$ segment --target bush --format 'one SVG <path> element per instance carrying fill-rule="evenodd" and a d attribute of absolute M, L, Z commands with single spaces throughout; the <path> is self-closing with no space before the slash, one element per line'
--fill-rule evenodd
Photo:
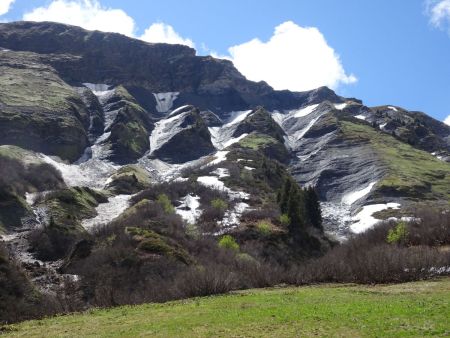
<path fill-rule="evenodd" d="M 235 251 L 239 251 L 239 245 L 232 236 L 228 235 L 224 235 L 219 241 L 218 243 L 219 247 L 226 249 L 229 249 Z"/>
<path fill-rule="evenodd" d="M 223 211 L 227 210 L 228 206 L 228 203 L 222 199 L 218 198 L 216 198 L 211 201 L 211 205 L 212 207 L 221 211 Z"/>
<path fill-rule="evenodd" d="M 169 198 L 166 194 L 160 194 L 157 199 L 157 201 L 163 208 L 165 212 L 165 213 L 170 214 L 174 212 L 175 210 Z"/>
<path fill-rule="evenodd" d="M 271 224 L 269 222 L 265 221 L 262 221 L 258 223 L 257 226 L 258 231 L 263 235 L 267 236 L 268 235 L 271 233 Z"/>
<path fill-rule="evenodd" d="M 280 214 L 279 220 L 282 225 L 286 227 L 288 227 L 289 226 L 291 221 L 289 216 L 286 214 L 282 214 L 281 216 Z"/>
<path fill-rule="evenodd" d="M 396 243 L 400 243 L 404 244 L 408 236 L 408 232 L 406 223 L 404 222 L 399 222 L 396 227 L 392 229 L 389 229 L 387 237 L 387 242 L 391 244 Z"/>

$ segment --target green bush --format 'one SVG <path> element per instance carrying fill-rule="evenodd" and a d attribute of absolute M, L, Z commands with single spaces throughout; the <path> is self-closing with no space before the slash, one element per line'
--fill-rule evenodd
<path fill-rule="evenodd" d="M 291 221 L 289 216 L 286 214 L 282 214 L 281 216 L 280 214 L 279 220 L 282 225 L 287 227 L 288 226 L 289 226 Z"/>
<path fill-rule="evenodd" d="M 219 241 L 218 246 L 225 249 L 229 249 L 235 251 L 239 251 L 239 245 L 232 236 L 228 235 L 224 235 Z"/>
<path fill-rule="evenodd" d="M 406 241 L 408 234 L 407 226 L 406 222 L 399 222 L 396 226 L 395 228 L 389 230 L 388 233 L 387 238 L 387 242 L 391 244 L 393 243 L 397 244 L 399 243 L 403 243 Z"/>
<path fill-rule="evenodd" d="M 163 208 L 165 212 L 165 213 L 169 214 L 174 212 L 175 210 L 169 198 L 166 194 L 160 194 L 157 199 L 157 201 Z"/>
<path fill-rule="evenodd" d="M 227 210 L 228 206 L 227 202 L 219 198 L 218 198 L 211 200 L 211 205 L 212 207 L 221 211 L 223 211 Z"/>
<path fill-rule="evenodd" d="M 269 235 L 271 231 L 271 224 L 266 221 L 262 221 L 257 224 L 257 228 L 260 233 L 264 235 Z"/>

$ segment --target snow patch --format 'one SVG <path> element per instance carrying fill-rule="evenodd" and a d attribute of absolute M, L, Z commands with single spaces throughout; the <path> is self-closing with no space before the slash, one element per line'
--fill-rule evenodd
<path fill-rule="evenodd" d="M 230 177 L 229 170 L 225 168 L 218 168 L 213 171 L 210 173 L 220 177 L 218 178 L 229 177 L 229 175 Z"/>
<path fill-rule="evenodd" d="M 346 103 L 342 103 L 340 104 L 334 104 L 334 107 L 339 110 L 343 110 L 344 108 L 348 106 L 348 104 Z"/>
<path fill-rule="evenodd" d="M 97 216 L 92 218 L 83 220 L 82 225 L 87 231 L 91 230 L 95 227 L 100 225 L 104 225 L 110 222 L 119 216 L 129 205 L 130 198 L 134 195 L 116 195 L 118 196 L 109 197 L 107 203 L 103 203 L 99 204 L 96 208 Z"/>
<path fill-rule="evenodd" d="M 83 186 L 98 189 L 102 189 L 106 183 L 107 179 L 120 167 L 116 166 L 109 162 L 100 160 L 92 159 L 89 160 L 80 164 L 67 164 L 58 159 L 43 154 L 39 154 L 40 158 L 45 162 L 53 166 L 60 171 L 65 183 L 69 186 Z"/>
<path fill-rule="evenodd" d="M 156 108 L 157 112 L 162 113 L 167 113 L 172 107 L 174 102 L 177 98 L 179 94 L 179 92 L 166 92 L 164 93 L 153 93 L 154 96 L 156 101 Z"/>
<path fill-rule="evenodd" d="M 155 126 L 151 134 L 149 139 L 150 145 L 150 155 L 156 150 L 158 149 L 175 135 L 182 129 L 180 126 L 183 118 L 190 112 L 186 112 L 181 114 L 169 117 L 156 122 Z"/>
<path fill-rule="evenodd" d="M 354 117 L 361 120 L 365 120 L 368 118 L 366 116 L 362 115 L 357 115 L 355 116 Z"/>
<path fill-rule="evenodd" d="M 215 148 L 221 150 L 227 147 L 232 144 L 240 141 L 244 136 L 240 135 L 239 137 L 233 138 L 233 135 L 240 122 L 242 122 L 251 112 L 251 110 L 244 111 L 231 112 L 230 116 L 223 126 L 217 127 L 209 127 L 208 129 L 211 135 L 211 140 Z"/>
<path fill-rule="evenodd" d="M 388 123 L 382 123 L 384 124 L 380 124 L 379 128 L 382 129 L 384 129 L 387 124 Z"/>
<path fill-rule="evenodd" d="M 98 97 L 101 97 L 106 95 L 112 92 L 113 90 L 110 89 L 111 86 L 106 84 L 99 84 L 87 83 L 83 83 L 84 86 L 90 89 L 93 93 L 95 95 Z"/>
<path fill-rule="evenodd" d="M 247 166 L 244 166 L 244 169 L 251 171 L 256 169 L 255 168 Z"/>
<path fill-rule="evenodd" d="M 223 143 L 223 148 L 226 148 L 233 144 L 238 142 L 244 138 L 248 135 L 248 133 L 244 133 L 238 137 L 229 139 L 229 140 Z"/>
<path fill-rule="evenodd" d="M 397 108 L 392 106 L 388 106 L 388 109 L 392 110 L 397 112 L 399 110 Z"/>
<path fill-rule="evenodd" d="M 312 113 L 319 105 L 320 104 L 314 104 L 298 110 L 294 110 L 290 112 L 289 113 L 289 117 L 298 118 L 306 116 Z"/>
<path fill-rule="evenodd" d="M 201 216 L 202 212 L 199 208 L 200 207 L 199 196 L 189 194 L 180 200 L 181 204 L 176 208 L 176 213 L 182 217 L 188 224 L 195 224 L 198 218 Z"/>
<path fill-rule="evenodd" d="M 168 115 L 169 117 L 172 116 L 176 115 L 182 112 L 188 108 L 190 109 L 188 110 L 190 110 L 192 106 L 188 105 L 184 105 L 180 107 L 179 107 L 174 110 Z"/>
<path fill-rule="evenodd" d="M 374 226 L 379 220 L 372 216 L 374 213 L 391 208 L 394 209 L 399 209 L 400 205 L 399 203 L 389 203 L 385 204 L 379 204 L 367 205 L 363 207 L 361 211 L 351 219 L 355 222 L 349 227 L 353 233 L 361 233 Z"/>
<path fill-rule="evenodd" d="M 201 176 L 197 178 L 197 180 L 199 183 L 204 185 L 213 189 L 220 190 L 225 190 L 225 186 L 223 182 L 219 180 L 217 176 Z"/>
<path fill-rule="evenodd" d="M 219 151 L 214 154 L 215 159 L 207 164 L 210 165 L 215 165 L 220 163 L 226 160 L 226 157 L 229 152 L 230 151 Z"/>
<path fill-rule="evenodd" d="M 220 231 L 213 234 L 217 236 L 221 235 L 240 224 L 240 218 L 243 212 L 249 208 L 249 207 L 248 203 L 240 202 L 235 205 L 233 209 L 229 210 L 227 210 L 225 214 L 223 219 L 217 223 L 223 228 Z"/>
<path fill-rule="evenodd" d="M 368 183 L 370 184 L 366 187 L 362 189 L 351 192 L 344 195 L 342 199 L 342 203 L 345 204 L 350 205 L 354 203 L 358 200 L 369 194 L 373 187 L 377 182 L 378 181 L 373 181 L 375 182 Z"/>

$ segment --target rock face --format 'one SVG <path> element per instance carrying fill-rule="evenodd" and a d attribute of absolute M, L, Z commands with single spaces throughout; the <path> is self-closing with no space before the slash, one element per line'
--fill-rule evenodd
<path fill-rule="evenodd" d="M 187 106 L 178 109 L 173 112 L 166 118 L 162 119 L 156 123 L 155 128 L 150 138 L 150 151 L 149 156 L 158 158 L 169 163 L 182 163 L 194 160 L 206 155 L 213 153 L 215 149 L 211 141 L 211 136 L 205 122 L 197 109 L 191 106 Z"/>
<path fill-rule="evenodd" d="M 53 23 L 15 22 L 0 25 L 0 144 L 11 144 L 70 161 L 71 165 L 41 156 L 60 169 L 66 182 L 87 182 L 88 186 L 108 189 L 114 193 L 136 193 L 152 179 L 174 179 L 186 162 L 202 161 L 211 156 L 213 164 L 225 161 L 228 150 L 237 148 L 257 151 L 286 165 L 300 185 L 316 185 L 331 230 L 346 226 L 340 223 L 345 218 L 349 223 L 359 209 L 368 203 L 400 202 L 403 206 L 422 200 L 442 201 L 447 204 L 450 194 L 450 127 L 422 113 L 408 111 L 396 106 L 367 107 L 360 100 L 340 97 L 326 86 L 305 92 L 276 91 L 264 82 L 255 83 L 244 78 L 229 61 L 195 55 L 194 49 L 179 45 L 151 44 L 117 34 L 87 31 L 77 27 Z M 131 172 L 120 168 L 131 164 L 135 166 Z"/>

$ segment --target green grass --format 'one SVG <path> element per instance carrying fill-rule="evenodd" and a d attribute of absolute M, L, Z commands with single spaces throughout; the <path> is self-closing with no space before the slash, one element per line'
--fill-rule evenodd
<path fill-rule="evenodd" d="M 85 313 L 26 322 L 7 327 L 10 336 L 43 337 L 135 337 L 139 336 L 164 337 L 260 337 L 264 336 L 283 337 L 302 336 L 351 337 L 404 337 L 445 336 L 450 334 L 450 278 L 440 280 L 383 286 L 329 285 L 295 288 L 291 287 L 287 288 L 252 290 L 221 296 L 192 299 L 161 304 L 149 304 L 138 306 L 126 306 L 103 310 L 93 310 Z"/>
<path fill-rule="evenodd" d="M 387 175 L 377 185 L 378 191 L 391 192 L 402 196 L 423 199 L 442 199 L 450 201 L 450 164 L 439 160 L 427 152 L 419 150 L 407 144 L 402 142 L 387 134 L 376 130 L 367 125 L 354 123 L 347 121 L 341 121 L 342 129 L 347 138 L 355 139 L 355 142 L 362 141 L 370 142 L 387 169 Z"/>
<path fill-rule="evenodd" d="M 257 134 L 250 134 L 238 142 L 241 147 L 248 148 L 255 150 L 257 150 L 271 144 L 277 143 L 278 141 L 272 137 L 267 135 Z"/>

